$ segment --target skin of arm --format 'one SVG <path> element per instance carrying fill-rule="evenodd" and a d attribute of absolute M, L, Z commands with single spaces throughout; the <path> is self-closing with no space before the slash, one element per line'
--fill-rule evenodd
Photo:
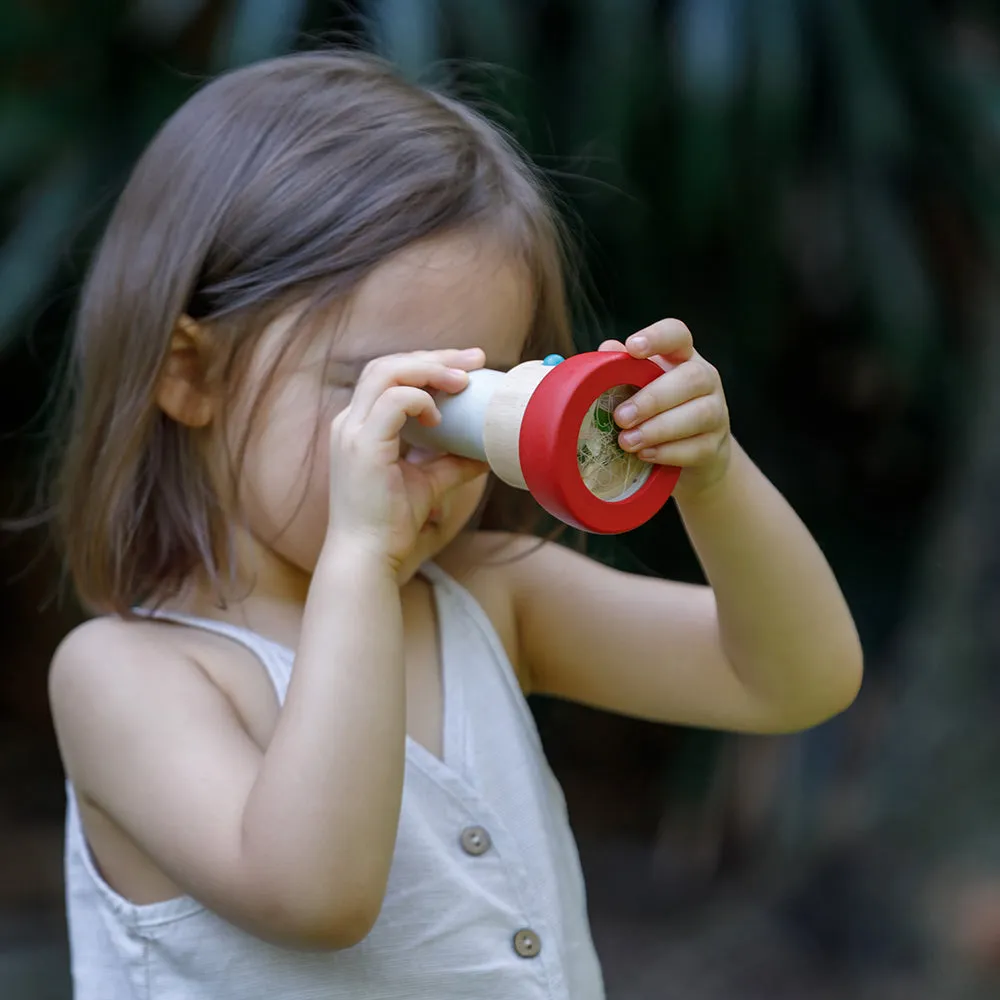
<path fill-rule="evenodd" d="M 646 461 L 682 468 L 674 497 L 709 586 L 692 586 L 618 573 L 549 544 L 512 565 L 510 584 L 518 622 L 523 670 L 532 689 L 632 715 L 682 724 L 758 732 L 787 732 L 814 726 L 851 705 L 860 687 L 863 655 L 853 620 L 827 559 L 791 507 L 732 438 L 727 404 L 718 371 L 696 352 L 688 326 L 669 318 L 639 331 L 623 343 L 607 340 L 600 349 L 624 351 L 659 364 L 664 373 L 615 409 L 621 447 Z"/>
<path fill-rule="evenodd" d="M 270 743 L 263 753 L 248 736 L 229 701 L 196 664 L 140 628 L 111 619 L 96 619 L 70 635 L 57 652 L 50 676 L 50 694 L 60 745 L 78 795 L 115 822 L 180 888 L 233 923 L 262 938 L 292 946 L 327 949 L 349 947 L 364 938 L 378 916 L 392 857 L 402 792 L 405 728 L 405 689 L 400 595 L 392 568 L 365 550 L 343 546 L 323 552 L 308 598 L 292 679 Z"/>
<path fill-rule="evenodd" d="M 523 671 L 531 690 L 638 717 L 684 725 L 763 733 L 792 732 L 816 725 L 850 706 L 860 687 L 863 657 L 852 617 L 825 557 L 791 507 L 735 443 L 728 471 L 715 485 L 679 501 L 682 518 L 710 586 L 690 585 L 618 572 L 553 543 L 538 547 L 511 540 L 507 547 L 523 551 L 506 568 L 516 611 Z"/>
<path fill-rule="evenodd" d="M 399 574 L 433 508 L 451 490 L 482 475 L 480 463 L 445 455 L 419 466 L 401 461 L 399 433 L 408 418 L 439 418 L 430 389 L 457 390 L 467 384 L 467 370 L 483 365 L 481 349 L 396 354 L 369 363 L 330 428 L 328 524 L 308 586 L 289 689 L 266 748 L 256 745 L 231 702 L 198 662 L 163 639 L 163 625 L 96 619 L 72 633 L 55 654 L 50 677 L 50 697 L 64 763 L 79 795 L 125 833 L 176 886 L 231 922 L 267 940 L 323 949 L 350 947 L 365 938 L 380 913 L 395 847 L 405 768 L 406 707 L 404 637 Z M 289 381 L 286 399 L 322 379 L 314 373 L 308 383 Z"/>

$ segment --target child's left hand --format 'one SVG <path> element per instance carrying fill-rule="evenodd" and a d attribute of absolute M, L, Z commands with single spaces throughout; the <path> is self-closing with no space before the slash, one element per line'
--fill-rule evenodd
<path fill-rule="evenodd" d="M 721 480 L 729 467 L 731 436 L 728 410 L 719 374 L 694 348 L 691 334 L 686 325 L 678 320 L 667 318 L 631 335 L 624 344 L 609 340 L 601 344 L 600 350 L 626 351 L 634 357 L 651 359 L 664 368 L 664 374 L 638 391 L 615 411 L 614 418 L 622 430 L 618 438 L 622 448 L 651 463 L 683 468 L 676 492 L 679 500 L 689 499 Z"/>

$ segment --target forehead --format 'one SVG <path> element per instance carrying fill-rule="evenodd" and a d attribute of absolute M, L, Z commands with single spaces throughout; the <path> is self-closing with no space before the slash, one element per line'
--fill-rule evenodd
<path fill-rule="evenodd" d="M 343 323 L 328 342 L 315 344 L 316 349 L 331 355 L 334 360 L 361 364 L 374 357 L 399 352 L 480 346 L 486 353 L 488 366 L 510 367 L 518 362 L 531 325 L 534 308 L 534 288 L 526 265 L 492 240 L 469 234 L 430 239 L 406 248 L 375 269 L 355 290 Z"/>

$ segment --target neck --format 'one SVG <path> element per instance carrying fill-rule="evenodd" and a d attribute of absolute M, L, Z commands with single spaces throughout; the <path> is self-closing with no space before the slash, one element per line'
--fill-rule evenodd
<path fill-rule="evenodd" d="M 204 572 L 199 572 L 176 600 L 168 602 L 171 609 L 188 614 L 233 623 L 294 647 L 312 575 L 311 571 L 296 565 L 248 534 L 243 534 L 235 539 L 233 550 L 236 563 L 234 573 L 224 576 L 222 599 L 217 588 Z"/>
<path fill-rule="evenodd" d="M 297 646 L 302 617 L 312 577 L 312 569 L 303 569 L 251 536 L 243 535 L 235 540 L 234 553 L 237 563 L 232 585 L 225 581 L 224 601 L 220 601 L 217 589 L 204 573 L 200 573 L 178 597 L 167 604 L 167 608 L 190 615 L 222 621 L 243 627 L 292 648 Z M 420 585 L 417 567 L 399 584 L 403 594 Z"/>

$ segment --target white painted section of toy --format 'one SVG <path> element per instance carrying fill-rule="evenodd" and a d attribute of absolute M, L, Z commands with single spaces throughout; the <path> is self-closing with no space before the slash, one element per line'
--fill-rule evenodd
<path fill-rule="evenodd" d="M 433 427 L 424 426 L 414 419 L 408 420 L 401 437 L 411 445 L 487 462 L 487 453 L 483 434 L 489 407 L 496 391 L 507 377 L 506 373 L 488 369 L 479 369 L 469 373 L 469 382 L 465 389 L 455 394 L 437 393 L 434 397 L 442 418 L 440 423 Z"/>

